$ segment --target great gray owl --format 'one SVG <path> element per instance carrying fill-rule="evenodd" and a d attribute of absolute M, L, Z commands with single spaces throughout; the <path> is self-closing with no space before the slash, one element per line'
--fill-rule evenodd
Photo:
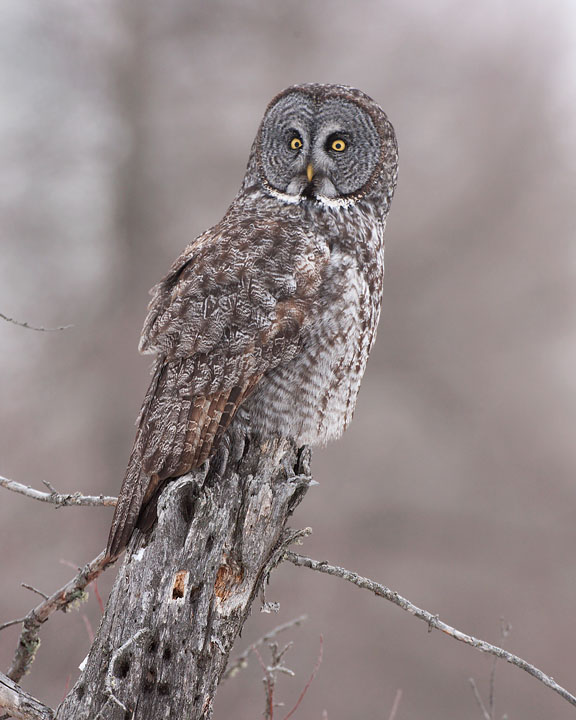
<path fill-rule="evenodd" d="M 300 444 L 318 445 L 341 435 L 351 420 L 361 379 L 375 335 L 381 304 L 385 223 L 397 178 L 397 146 L 393 128 L 381 108 L 361 91 L 340 85 L 306 84 L 289 87 L 270 102 L 253 144 L 243 185 L 222 220 L 193 241 L 176 261 L 167 276 L 155 287 L 138 349 L 157 356 L 152 380 L 141 410 L 135 442 L 113 520 L 107 551 L 112 559 L 124 549 L 132 533 L 167 480 L 180 476 L 211 458 L 238 411 L 252 434 L 285 436 Z"/>

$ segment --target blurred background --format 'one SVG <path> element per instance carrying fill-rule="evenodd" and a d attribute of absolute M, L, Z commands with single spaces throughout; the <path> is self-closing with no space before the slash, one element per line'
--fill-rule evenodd
<path fill-rule="evenodd" d="M 360 87 L 382 104 L 396 128 L 400 149 L 400 178 L 387 229 L 387 271 L 380 328 L 351 428 L 341 441 L 313 455 L 317 482 L 294 516 L 293 525 L 315 529 L 301 551 L 374 577 L 460 629 L 517 652 L 575 693 L 576 394 L 576 9 L 569 0 L 460 2 L 453 0 L 328 1 L 139 0 L 3 0 L 0 10 L 0 313 L 35 325 L 74 325 L 63 332 L 34 332 L 0 321 L 0 474 L 40 488 L 45 479 L 61 491 L 117 494 L 129 453 L 136 416 L 148 382 L 149 361 L 135 351 L 151 288 L 189 241 L 222 216 L 241 183 L 251 143 L 266 104 L 276 92 L 297 81 L 339 82 Z M 487 702 L 492 659 L 427 628 L 402 610 L 333 578 L 285 565 L 275 571 L 266 596 L 281 605 L 276 617 L 253 611 L 237 650 L 278 624 L 306 612 L 309 622 L 281 638 L 295 643 L 286 660 L 297 676 L 280 678 L 275 697 L 291 708 L 306 683 L 324 637 L 323 664 L 296 716 L 300 718 L 388 718 L 398 688 L 403 692 L 396 718 L 482 718 L 467 679 L 473 676 Z M 109 528 L 111 509 L 59 509 L 0 490 L 0 623 L 24 614 L 39 601 L 21 582 L 51 593 L 103 548 Z M 75 679 L 101 614 L 93 592 L 81 611 L 53 617 L 42 630 L 42 645 L 24 688 L 55 706 Z M 566 702 L 517 668 L 501 663 L 496 670 L 494 718 L 570 718 L 574 712 Z M 214 718 L 259 718 L 264 707 L 260 668 L 254 659 L 247 670 L 221 687 Z M 0 669 L 6 670 L 17 640 L 18 627 L 0 632 Z M 113 579 L 113 569 L 99 580 L 104 599 Z M 510 636 L 501 638 L 501 619 L 513 625 Z"/>

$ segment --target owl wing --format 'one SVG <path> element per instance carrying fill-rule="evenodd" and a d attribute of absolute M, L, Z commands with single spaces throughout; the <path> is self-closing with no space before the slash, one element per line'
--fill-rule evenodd
<path fill-rule="evenodd" d="M 267 371 L 291 359 L 297 352 L 300 337 L 316 298 L 326 257 L 321 253 L 300 256 L 290 253 L 290 238 L 274 237 L 268 244 L 259 237 L 221 233 L 215 229 L 199 237 L 174 264 L 169 274 L 154 289 L 140 344 L 140 352 L 158 355 L 151 382 L 137 424 L 137 434 L 116 508 L 108 542 L 108 556 L 115 557 L 124 549 L 142 513 L 168 479 L 186 474 L 211 456 L 239 407 L 254 390 Z"/>

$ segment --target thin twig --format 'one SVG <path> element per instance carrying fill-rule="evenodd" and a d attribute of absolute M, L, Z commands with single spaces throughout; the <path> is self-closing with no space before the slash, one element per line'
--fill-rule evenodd
<path fill-rule="evenodd" d="M 45 600 L 48 599 L 48 595 L 34 587 L 26 583 L 21 583 L 22 587 L 31 591 L 39 595 L 45 599 Z"/>
<path fill-rule="evenodd" d="M 26 496 L 36 500 L 53 504 L 58 507 L 73 506 L 115 506 L 117 501 L 117 497 L 98 495 L 100 496 L 89 496 L 83 495 L 79 492 L 69 494 L 57 492 L 47 481 L 43 481 L 50 491 L 44 492 L 22 484 L 16 481 L 0 476 L 0 486 L 12 491 Z"/>
<path fill-rule="evenodd" d="M 60 326 L 49 328 L 51 327 L 34 326 L 26 322 L 16 320 L 7 316 L 0 312 L 0 318 L 8 322 L 23 328 L 35 331 L 46 332 L 54 332 L 61 331 L 69 329 L 73 327 L 73 325 Z"/>
<path fill-rule="evenodd" d="M 495 687 L 496 667 L 498 662 L 498 658 L 494 657 L 492 662 L 492 666 L 490 674 L 489 687 L 489 710 L 490 720 L 494 720 L 495 714 Z"/>
<path fill-rule="evenodd" d="M 263 682 L 265 689 L 265 709 L 263 715 L 266 720 L 273 720 L 274 712 L 274 699 L 273 697 L 275 681 L 275 676 L 270 671 L 269 667 L 266 666 L 260 653 L 258 648 L 254 648 L 253 651 L 257 658 L 260 665 L 264 672 Z"/>
<path fill-rule="evenodd" d="M 489 688 L 488 707 L 484 703 L 477 685 L 473 678 L 469 678 L 469 682 L 472 688 L 476 702 L 485 720 L 494 720 L 495 716 L 495 687 L 496 669 L 499 658 L 494 656 L 492 663 L 489 680 Z M 504 620 L 504 618 L 500 618 L 500 635 L 503 647 L 506 639 L 510 633 L 511 629 L 511 625 Z"/>
<path fill-rule="evenodd" d="M 74 578 L 33 609 L 21 620 L 5 623 L 3 627 L 23 621 L 23 627 L 11 666 L 8 672 L 8 677 L 15 682 L 19 682 L 31 665 L 40 642 L 38 637 L 41 625 L 57 610 L 67 611 L 73 603 L 80 601 L 85 598 L 85 588 L 109 565 L 104 551 L 80 570 Z"/>
<path fill-rule="evenodd" d="M 402 696 L 402 689 L 399 687 L 396 693 L 388 720 L 395 720 L 398 709 Z"/>
<path fill-rule="evenodd" d="M 339 577 L 359 587 L 370 591 L 377 595 L 386 599 L 427 623 L 429 630 L 437 629 L 453 638 L 484 652 L 505 660 L 525 671 L 553 690 L 571 704 L 576 706 L 576 697 L 539 669 L 521 658 L 503 649 L 464 633 L 448 625 L 440 620 L 438 616 L 416 606 L 408 600 L 389 588 L 374 581 L 340 567 L 299 555 L 290 551 L 285 551 L 284 558 L 297 566 L 301 566 L 327 574 Z"/>
<path fill-rule="evenodd" d="M 319 669 L 323 658 L 323 637 L 320 635 L 320 644 L 318 657 L 316 663 L 308 680 L 293 708 L 284 716 L 283 720 L 289 720 L 299 708 Z"/>
<path fill-rule="evenodd" d="M 82 617 L 89 641 L 90 645 L 92 645 L 94 641 L 95 636 L 94 631 L 91 624 L 89 619 L 86 614 L 82 613 Z"/>
<path fill-rule="evenodd" d="M 68 693 L 70 686 L 72 675 L 70 672 L 67 676 L 63 694 L 62 694 L 60 703 L 61 702 L 65 699 L 65 698 Z"/>
<path fill-rule="evenodd" d="M 26 618 L 24 617 L 20 618 L 9 621 L 2 624 L 0 624 L 0 631 L 17 624 L 23 623 L 24 622 Z"/>
<path fill-rule="evenodd" d="M 98 588 L 98 584 L 96 580 L 92 583 L 92 584 L 97 601 L 102 615 L 103 615 L 105 610 L 103 601 Z"/>
<path fill-rule="evenodd" d="M 222 677 L 220 683 L 229 678 L 234 676 L 242 669 L 246 668 L 249 655 L 262 645 L 267 642 L 273 639 L 278 635 L 287 630 L 300 625 L 308 619 L 306 615 L 302 615 L 276 627 L 253 643 L 230 663 Z"/>
<path fill-rule="evenodd" d="M 488 712 L 485 706 L 477 686 L 475 681 L 473 678 L 469 678 L 469 682 L 472 688 L 476 702 L 483 716 L 484 720 L 492 720 L 492 714 Z"/>
<path fill-rule="evenodd" d="M 498 658 L 494 658 L 490 677 L 489 700 L 489 705 L 491 720 L 494 720 L 495 714 L 495 674 Z M 508 638 L 512 630 L 512 625 L 502 617 L 500 620 L 500 633 L 502 646 L 504 647 L 505 643 L 504 641 Z"/>

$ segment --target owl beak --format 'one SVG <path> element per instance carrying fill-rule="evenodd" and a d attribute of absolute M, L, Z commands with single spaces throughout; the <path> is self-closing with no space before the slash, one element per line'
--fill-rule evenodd
<path fill-rule="evenodd" d="M 311 182 L 314 175 L 314 169 L 312 164 L 311 163 L 307 165 L 306 171 L 307 177 L 309 182 Z"/>

